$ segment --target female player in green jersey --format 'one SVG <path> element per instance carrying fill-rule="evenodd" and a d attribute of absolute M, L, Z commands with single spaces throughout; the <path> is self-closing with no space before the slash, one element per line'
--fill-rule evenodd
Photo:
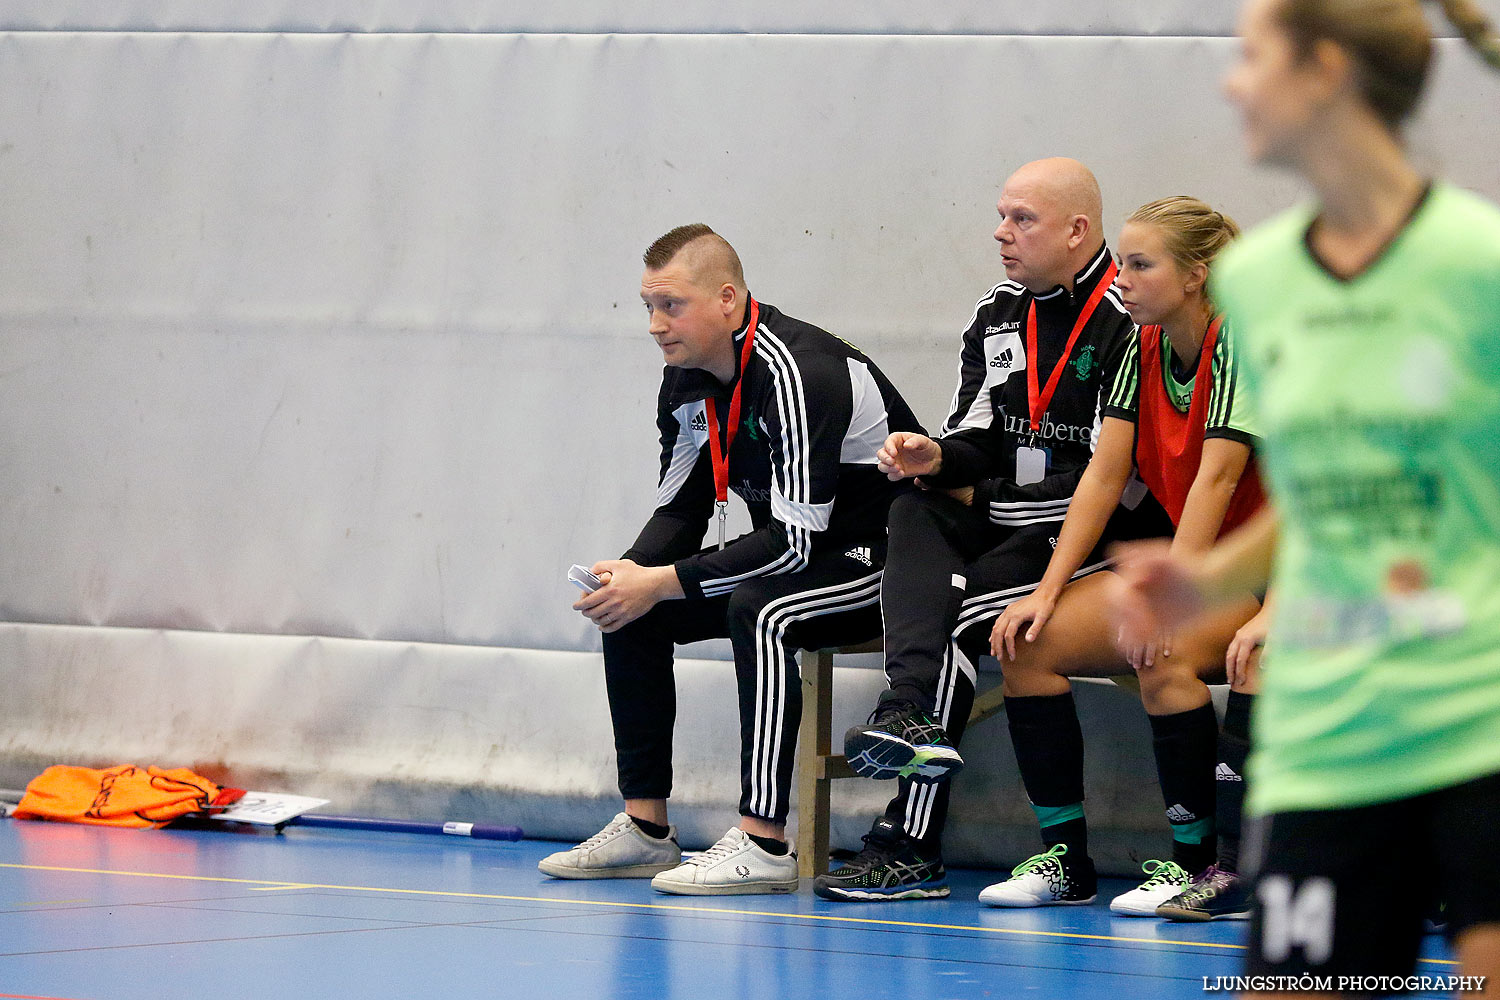
<path fill-rule="evenodd" d="M 1500 212 L 1478 197 L 1423 177 L 1406 156 L 1399 133 L 1425 82 L 1433 43 L 1418 0 L 1250 0 L 1241 17 L 1241 60 L 1227 81 L 1253 160 L 1294 170 L 1314 188 L 1316 204 L 1268 221 L 1227 251 L 1215 273 L 1214 296 L 1234 324 L 1256 412 L 1275 515 L 1258 517 L 1191 564 L 1151 546 L 1127 549 L 1117 596 L 1123 621 L 1143 635 L 1181 621 L 1223 596 L 1274 583 L 1277 598 L 1253 727 L 1249 807 L 1261 820 L 1249 962 L 1254 975 L 1313 975 L 1320 988 L 1335 992 L 1392 991 L 1391 979 L 1413 972 L 1425 912 L 1434 897 L 1446 901 L 1448 928 L 1466 974 L 1500 977 L 1500 450 Z M 1500 44 L 1471 0 L 1443 0 L 1442 9 L 1484 59 L 1500 69 Z"/>

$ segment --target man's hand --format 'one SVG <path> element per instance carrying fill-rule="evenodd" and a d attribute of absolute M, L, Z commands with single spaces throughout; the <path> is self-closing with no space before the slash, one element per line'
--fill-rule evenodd
<path fill-rule="evenodd" d="M 910 432 L 896 432 L 891 434 L 877 453 L 877 468 L 892 481 L 937 473 L 941 466 L 942 456 L 938 443 L 924 435 Z"/>
<path fill-rule="evenodd" d="M 594 564 L 590 570 L 604 581 L 604 585 L 592 593 L 585 595 L 572 605 L 604 632 L 613 632 L 645 614 L 661 600 L 682 597 L 683 591 L 674 566 L 643 567 L 630 560 L 605 560 Z"/>

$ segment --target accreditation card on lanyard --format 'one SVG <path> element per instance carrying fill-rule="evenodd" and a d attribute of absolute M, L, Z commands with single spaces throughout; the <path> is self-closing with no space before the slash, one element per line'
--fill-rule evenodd
<path fill-rule="evenodd" d="M 719 549 L 725 549 L 728 508 L 728 458 L 737 430 L 741 405 L 741 393 L 748 364 L 752 354 L 754 336 L 758 325 L 758 303 L 748 295 L 749 318 L 741 354 L 739 371 L 732 391 L 723 448 L 720 448 L 720 436 L 715 399 L 710 395 L 705 401 L 709 435 L 710 455 L 713 469 L 718 517 Z"/>
<path fill-rule="evenodd" d="M 1037 325 L 1035 301 L 1031 302 L 1028 309 L 1026 330 L 1028 359 L 1027 382 L 1031 437 L 1029 444 L 1016 448 L 1016 484 L 1024 486 L 1041 481 L 1047 474 L 1048 455 L 1046 450 L 1037 446 L 1037 437 L 1041 427 L 1041 419 L 1050 404 L 1079 337 L 1112 283 L 1118 269 L 1112 259 L 1105 273 L 1094 289 L 1074 325 L 1061 355 L 1043 389 L 1039 390 L 1038 381 L 1039 355 L 1037 341 Z"/>

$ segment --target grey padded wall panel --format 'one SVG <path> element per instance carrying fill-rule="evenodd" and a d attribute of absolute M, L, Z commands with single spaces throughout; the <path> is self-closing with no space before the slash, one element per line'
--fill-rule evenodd
<path fill-rule="evenodd" d="M 1149 4 L 1122 4 L 1108 0 L 1069 0 L 1059 3 L 1035 3 L 1028 0 L 944 0 L 916 5 L 888 0 L 834 0 L 813 5 L 784 0 L 739 6 L 695 0 L 672 3 L 621 4 L 604 0 L 577 0 L 564 4 L 489 3 L 482 0 L 437 0 L 421 3 L 364 3 L 342 0 L 293 3 L 259 0 L 199 2 L 176 0 L 102 5 L 81 0 L 14 0 L 0 16 L 5 27 L 50 30 L 139 30 L 351 32 L 808 33 L 937 34 L 1228 34 L 1234 24 L 1234 5 L 1193 0 L 1158 0 Z"/>
<path fill-rule="evenodd" d="M 705 0 L 625 5 L 605 0 L 575 0 L 566 4 L 487 3 L 480 0 L 369 3 L 341 0 L 312 2 L 159 0 L 103 5 L 85 0 L 13 0 L 0 14 L 0 28 L 43 30 L 286 31 L 293 32 L 670 33 L 955 34 L 1225 36 L 1233 33 L 1239 3 L 1222 0 L 1155 0 L 1149 3 L 1121 3 L 1116 0 L 1067 0 L 1041 4 L 1028 0 L 947 0 L 918 4 L 889 1 L 832 0 L 813 5 L 784 0 L 758 4 L 748 10 Z M 1500 10 L 1496 0 L 1480 0 L 1489 10 Z"/>
<path fill-rule="evenodd" d="M 903 386 L 925 420 L 936 424 L 951 393 L 956 339 L 977 296 L 1002 276 L 990 236 L 997 185 L 1018 162 L 1060 152 L 1091 162 L 1103 180 L 1109 234 L 1133 205 L 1169 192 L 1196 192 L 1251 223 L 1297 196 L 1286 177 L 1246 169 L 1217 82 L 1234 46 L 1230 40 L 958 37 L 98 34 L 11 34 L 0 39 L 0 226 L 11 256 L 0 273 L 0 310 L 9 365 L 1 398 L 0 609 L 9 619 L 589 649 L 598 639 L 569 607 L 562 568 L 622 551 L 649 508 L 656 460 L 651 405 L 659 363 L 636 299 L 642 246 L 674 223 L 705 218 L 738 244 L 756 294 L 863 345 Z M 1443 173 L 1496 195 L 1497 119 L 1463 96 L 1500 90 L 1450 42 L 1430 115 L 1415 135 Z"/>

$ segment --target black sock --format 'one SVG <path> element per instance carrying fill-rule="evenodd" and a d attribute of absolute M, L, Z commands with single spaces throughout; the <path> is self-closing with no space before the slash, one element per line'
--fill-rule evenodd
<path fill-rule="evenodd" d="M 670 830 L 669 826 L 654 823 L 632 816 L 630 818 L 635 825 L 650 837 L 660 840 L 665 839 L 669 836 Z"/>
<path fill-rule="evenodd" d="M 1153 749 L 1167 816 L 1173 832 L 1173 859 L 1194 874 L 1213 863 L 1216 855 L 1214 835 L 1215 790 L 1214 771 L 1218 725 L 1211 702 L 1186 712 L 1148 716 L 1153 734 Z"/>
<path fill-rule="evenodd" d="M 1080 816 L 1066 821 L 1041 828 L 1041 833 L 1044 845 L 1050 848 L 1059 843 L 1067 845 L 1067 851 L 1064 861 L 1064 865 L 1080 865 L 1088 860 L 1088 835 L 1086 819 Z"/>
<path fill-rule="evenodd" d="M 1250 735 L 1251 713 L 1254 702 L 1254 695 L 1244 692 L 1230 691 L 1228 695 L 1223 730 L 1248 741 Z"/>
<path fill-rule="evenodd" d="M 1173 839 L 1172 846 L 1172 860 L 1191 875 L 1196 875 L 1216 863 L 1221 849 L 1214 840 L 1195 843 Z"/>
<path fill-rule="evenodd" d="M 1070 691 L 1059 695 L 1006 698 L 1005 710 L 1020 773 L 1027 795 L 1034 807 L 1044 808 L 1070 806 L 1083 802 L 1083 739 L 1072 693 Z"/>
<path fill-rule="evenodd" d="M 786 841 L 774 838 L 758 836 L 747 832 L 746 835 L 757 845 L 773 856 L 781 857 L 786 855 L 789 850 L 789 845 Z"/>
<path fill-rule="evenodd" d="M 1245 789 L 1244 774 L 1249 748 L 1249 725 L 1254 696 L 1241 692 L 1230 691 L 1224 726 L 1218 740 L 1218 766 L 1216 772 L 1216 807 L 1219 832 L 1218 866 L 1223 870 L 1237 873 Z"/>

